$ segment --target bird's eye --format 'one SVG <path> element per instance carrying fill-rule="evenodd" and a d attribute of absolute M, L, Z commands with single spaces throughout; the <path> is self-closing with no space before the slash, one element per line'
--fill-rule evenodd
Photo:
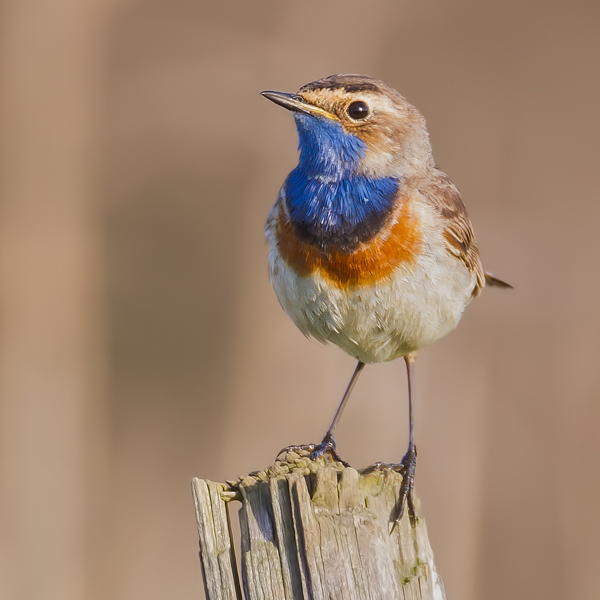
<path fill-rule="evenodd" d="M 369 107 L 365 102 L 361 101 L 355 101 L 350 104 L 347 108 L 347 112 L 350 117 L 355 120 L 361 120 L 366 118 L 369 114 Z"/>

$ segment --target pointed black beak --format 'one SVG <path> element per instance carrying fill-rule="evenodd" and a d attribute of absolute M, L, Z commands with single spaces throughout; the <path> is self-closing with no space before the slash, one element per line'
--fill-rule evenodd
<path fill-rule="evenodd" d="M 314 105 L 308 103 L 300 96 L 296 94 L 288 93 L 277 91 L 262 91 L 261 94 L 262 95 L 273 102 L 289 110 L 315 116 L 323 116 L 329 118 L 335 118 L 333 115 Z"/>

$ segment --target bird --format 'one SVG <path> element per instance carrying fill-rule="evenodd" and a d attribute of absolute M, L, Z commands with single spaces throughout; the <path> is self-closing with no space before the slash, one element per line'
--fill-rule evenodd
<path fill-rule="evenodd" d="M 343 462 L 336 450 L 335 431 L 358 377 L 366 365 L 403 358 L 407 370 L 409 426 L 407 451 L 398 464 L 376 463 L 366 470 L 391 468 L 403 474 L 392 531 L 407 509 L 412 526 L 417 521 L 413 495 L 417 453 L 414 434 L 414 365 L 418 350 L 440 339 L 456 327 L 467 304 L 487 286 L 510 288 L 509 284 L 483 270 L 474 232 L 459 190 L 435 163 L 424 116 L 400 94 L 381 81 L 365 75 L 335 74 L 304 85 L 295 93 L 267 90 L 260 94 L 293 114 L 298 135 L 299 163 L 288 175 L 267 218 L 265 232 L 269 248 L 269 277 L 281 306 L 302 333 L 321 342 L 335 344 L 358 361 L 322 443 L 303 446 L 311 451 L 312 457 L 325 456 Z"/>

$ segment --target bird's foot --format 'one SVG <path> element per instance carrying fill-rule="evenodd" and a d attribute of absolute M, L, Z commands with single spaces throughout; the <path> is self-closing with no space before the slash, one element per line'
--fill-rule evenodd
<path fill-rule="evenodd" d="M 320 444 L 315 444 L 293 445 L 283 448 L 278 454 L 276 460 L 280 458 L 281 456 L 290 452 L 294 452 L 302 456 L 307 456 L 313 461 L 322 457 L 330 462 L 338 462 L 347 467 L 351 466 L 341 458 L 337 451 L 334 435 L 327 433 Z"/>
<path fill-rule="evenodd" d="M 417 522 L 414 500 L 414 481 L 416 466 L 417 450 L 415 446 L 411 446 L 402 459 L 400 463 L 394 464 L 378 462 L 362 470 L 361 474 L 367 474 L 377 470 L 392 470 L 402 475 L 402 482 L 400 488 L 398 501 L 396 507 L 396 515 L 394 519 L 391 531 L 392 533 L 402 518 L 406 507 L 408 507 L 408 513 L 411 525 L 414 528 Z"/>

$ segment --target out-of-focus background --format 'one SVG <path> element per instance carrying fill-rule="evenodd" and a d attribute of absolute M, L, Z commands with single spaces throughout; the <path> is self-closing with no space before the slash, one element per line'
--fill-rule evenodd
<path fill-rule="evenodd" d="M 291 116 L 259 96 L 260 89 L 295 90 L 304 83 L 337 72 L 368 73 L 397 88 L 426 115 L 437 161 L 464 193 L 487 270 L 515 284 L 515 291 L 488 290 L 470 306 L 458 330 L 419 356 L 417 436 L 419 451 L 417 486 L 438 566 L 451 598 L 465 600 L 600 598 L 600 439 L 599 265 L 600 183 L 600 3 L 596 0 L 388 0 L 281 1 L 133 0 L 4 0 L 0 7 L 0 597 L 6 600 L 197 599 L 203 596 L 190 482 L 193 475 L 222 481 L 270 464 L 281 446 L 320 439 L 355 364 L 339 350 L 304 339 L 280 309 L 268 282 L 262 225 L 284 177 L 296 162 L 296 136 Z M 339 451 L 355 466 L 400 459 L 406 444 L 406 387 L 402 362 L 367 368 L 338 431 Z"/>

